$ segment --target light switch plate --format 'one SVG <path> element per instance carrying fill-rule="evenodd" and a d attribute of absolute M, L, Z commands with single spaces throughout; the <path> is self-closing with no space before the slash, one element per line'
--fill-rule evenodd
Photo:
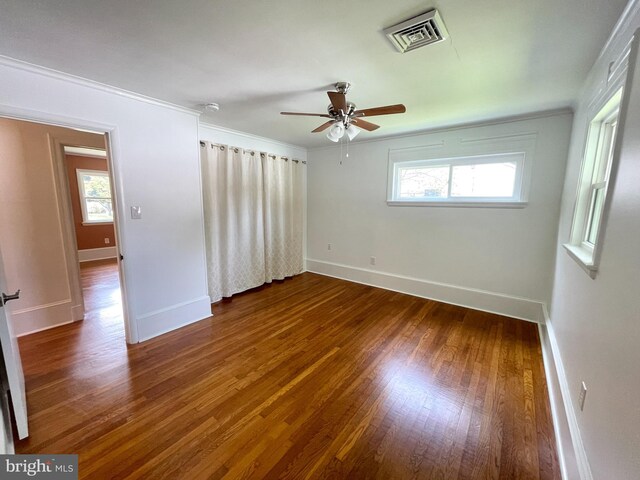
<path fill-rule="evenodd" d="M 131 218 L 134 219 L 141 219 L 142 217 L 141 207 L 139 206 L 131 206 Z"/>
<path fill-rule="evenodd" d="M 579 406 L 581 411 L 583 411 L 584 407 L 585 397 L 586 399 L 587 388 L 585 383 L 584 380 L 581 384 L 581 387 L 579 395 Z"/>

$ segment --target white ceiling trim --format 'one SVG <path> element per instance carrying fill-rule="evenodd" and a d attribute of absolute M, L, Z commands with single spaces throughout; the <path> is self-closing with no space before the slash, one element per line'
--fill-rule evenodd
<path fill-rule="evenodd" d="M 202 112 L 184 107 L 168 102 L 143 95 L 99 82 L 74 75 L 5 56 L 0 54 L 0 64 L 7 67 L 25 71 L 47 77 L 79 85 L 112 94 L 128 98 L 145 103 L 150 104 L 193 115 L 199 117 Z"/>
<path fill-rule="evenodd" d="M 594 65 L 600 61 L 600 60 L 611 47 L 612 49 L 612 44 L 618 37 L 621 32 L 627 28 L 629 23 L 640 13 L 640 0 L 630 0 L 626 6 L 603 47 L 598 57 L 594 63 Z"/>

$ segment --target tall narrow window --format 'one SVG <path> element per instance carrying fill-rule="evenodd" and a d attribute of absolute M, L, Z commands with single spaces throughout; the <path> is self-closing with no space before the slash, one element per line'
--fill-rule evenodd
<path fill-rule="evenodd" d="M 595 116 L 590 124 L 583 162 L 582 173 L 571 233 L 571 243 L 564 245 L 573 258 L 577 261 L 593 276 L 597 268 L 597 252 L 601 244 L 601 238 L 605 220 L 604 216 L 610 175 L 615 159 L 615 148 L 622 89 L 615 93 Z"/>
<path fill-rule="evenodd" d="M 83 220 L 83 223 L 104 223 L 113 222 L 113 212 L 109 174 L 105 171 L 76 169 Z"/>
<path fill-rule="evenodd" d="M 598 144 L 598 151 L 596 154 L 596 163 L 593 174 L 589 194 L 589 206 L 585 231 L 584 232 L 583 240 L 592 248 L 595 246 L 601 219 L 604 200 L 613 154 L 613 149 L 617 126 L 618 114 L 619 110 L 617 108 L 607 118 L 603 120 L 600 129 L 600 136 Z"/>

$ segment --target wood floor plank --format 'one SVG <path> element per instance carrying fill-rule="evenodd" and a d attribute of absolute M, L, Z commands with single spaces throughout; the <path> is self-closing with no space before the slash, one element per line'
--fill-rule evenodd
<path fill-rule="evenodd" d="M 80 479 L 280 479 L 440 478 L 445 479 L 511 478 L 560 479 L 539 338 L 534 324 L 308 273 L 234 296 L 213 306 L 214 316 L 138 345 L 125 345 L 115 263 L 105 261 L 85 263 L 81 268 L 87 314 L 84 321 L 20 338 L 26 380 L 31 437 L 16 443 L 18 453 L 78 453 Z"/>

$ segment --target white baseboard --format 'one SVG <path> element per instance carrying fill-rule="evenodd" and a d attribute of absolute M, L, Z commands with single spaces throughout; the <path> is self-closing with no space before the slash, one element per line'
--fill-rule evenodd
<path fill-rule="evenodd" d="M 196 299 L 178 304 L 159 310 L 138 316 L 136 320 L 138 332 L 138 341 L 141 342 L 174 330 L 195 322 L 202 320 L 211 316 L 211 302 L 209 296 L 204 296 Z M 181 319 L 178 323 L 175 319 Z"/>
<path fill-rule="evenodd" d="M 540 327 L 541 333 L 541 343 L 550 395 L 550 399 L 559 453 L 559 458 L 563 472 L 563 479 L 593 480 L 592 474 L 582 439 L 574 408 L 572 403 L 570 390 L 555 333 L 545 305 L 542 310 L 545 317 L 545 325 Z M 558 385 L 560 391 L 551 393 L 551 389 L 554 384 Z"/>
<path fill-rule="evenodd" d="M 117 246 L 112 246 L 110 247 L 105 247 L 99 248 L 78 250 L 78 257 L 80 262 L 84 262 L 104 259 L 117 258 Z"/>
<path fill-rule="evenodd" d="M 46 304 L 10 311 L 11 325 L 16 336 L 23 336 L 57 327 L 74 321 L 73 312 L 74 307 L 70 299 L 63 300 Z"/>
<path fill-rule="evenodd" d="M 307 271 L 407 294 L 482 311 L 493 313 L 533 322 L 540 323 L 544 321 L 542 311 L 543 303 L 539 301 L 447 284 L 365 269 L 311 259 L 306 259 L 306 266 Z"/>
<path fill-rule="evenodd" d="M 139 342 L 144 341 L 211 316 L 211 304 L 209 296 L 204 296 L 193 300 L 185 302 L 139 316 L 137 320 Z M 16 336 L 24 336 L 53 328 L 80 320 L 76 318 L 81 312 L 80 306 L 72 304 L 70 299 L 37 306 L 10 312 L 11 323 Z M 176 323 L 176 319 L 183 319 L 177 323 Z"/>
<path fill-rule="evenodd" d="M 574 452 L 562 395 L 558 373 L 554 360 L 548 333 L 547 326 L 540 324 L 538 326 L 547 386 L 555 436 L 559 465 L 560 463 L 561 476 L 563 480 L 570 480 L 578 478 L 578 470 Z"/>

